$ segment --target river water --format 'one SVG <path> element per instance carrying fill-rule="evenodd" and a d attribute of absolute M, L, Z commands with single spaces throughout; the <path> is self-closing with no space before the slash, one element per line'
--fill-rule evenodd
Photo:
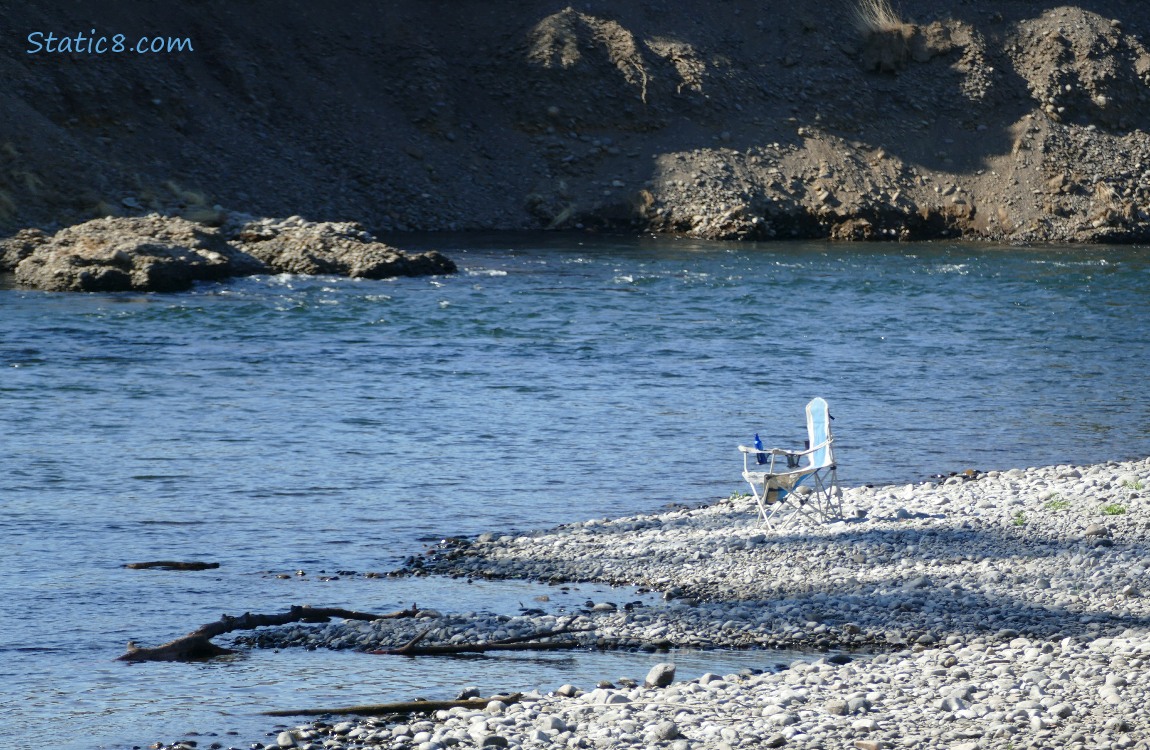
<path fill-rule="evenodd" d="M 704 503 L 743 490 L 737 446 L 758 432 L 768 444 L 801 447 L 804 403 L 816 394 L 827 398 L 834 414 L 841 479 L 847 484 L 918 481 L 936 473 L 1142 457 L 1150 454 L 1150 261 L 1139 247 L 1001 248 L 943 244 L 833 245 L 814 243 L 735 244 L 550 235 L 543 237 L 415 237 L 404 244 L 440 248 L 460 263 L 458 276 L 384 281 L 268 276 L 204 285 L 183 294 L 47 294 L 0 286 L 0 691 L 0 745 L 118 749 L 205 733 L 198 741 L 245 747 L 276 724 L 259 710 L 451 696 L 466 684 L 495 692 L 644 674 L 654 655 L 562 654 L 479 660 L 394 660 L 351 653 L 259 652 L 204 664 L 125 665 L 114 661 L 128 639 L 155 645 L 228 613 L 277 612 L 300 603 L 384 612 L 407 605 L 513 613 L 545 589 L 555 610 L 592 600 L 629 601 L 635 593 L 582 587 L 565 593 L 532 584 L 365 578 L 363 571 L 389 571 L 436 539 L 657 510 L 671 503 Z M 774 654 L 677 654 L 682 676 L 774 664 Z M 198 573 L 126 570 L 124 563 L 159 559 L 218 561 L 220 569 Z"/>

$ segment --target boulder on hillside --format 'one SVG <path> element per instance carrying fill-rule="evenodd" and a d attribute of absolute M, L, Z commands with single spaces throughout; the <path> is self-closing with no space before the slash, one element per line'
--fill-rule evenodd
<path fill-rule="evenodd" d="M 352 222 L 309 222 L 297 216 L 282 220 L 263 219 L 246 223 L 233 238 L 237 246 L 261 261 L 275 272 L 299 274 L 327 274 L 374 279 L 451 273 L 457 270 L 454 262 L 435 251 L 409 254 L 379 242 L 359 224 Z"/>
<path fill-rule="evenodd" d="M 22 248 L 8 251 L 19 253 L 31 245 L 31 249 L 15 266 L 16 281 L 21 285 L 47 291 L 181 291 L 202 280 L 216 280 L 238 275 L 247 275 L 267 271 L 261 262 L 228 244 L 218 230 L 193 223 L 181 218 L 149 215 L 129 218 L 110 217 L 93 220 L 60 230 L 50 237 L 36 238 L 26 237 Z M 23 232 L 8 242 L 11 247 Z"/>

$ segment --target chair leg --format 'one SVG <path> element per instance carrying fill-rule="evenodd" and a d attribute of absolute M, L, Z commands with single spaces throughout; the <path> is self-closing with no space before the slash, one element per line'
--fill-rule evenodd
<path fill-rule="evenodd" d="M 766 492 L 766 486 L 765 482 L 761 494 L 758 487 L 755 483 L 747 480 L 752 490 L 752 494 L 755 500 L 758 510 L 760 520 L 764 524 L 768 524 L 768 515 L 765 504 Z"/>
<path fill-rule="evenodd" d="M 761 493 L 756 489 L 755 497 L 758 502 L 760 517 L 763 526 L 771 530 L 782 529 L 789 521 L 789 519 L 782 519 L 781 523 L 774 520 L 780 513 L 786 503 L 781 500 L 777 500 L 772 504 L 767 502 L 768 495 L 770 490 L 768 482 L 764 482 Z"/>
<path fill-rule="evenodd" d="M 757 507 L 761 525 L 771 530 L 782 530 L 795 522 L 800 514 L 815 524 L 842 519 L 841 501 L 836 495 L 837 475 L 832 467 L 828 478 L 822 471 L 811 474 L 813 486 L 808 485 L 812 491 L 804 501 L 791 492 L 786 494 L 787 499 L 780 499 L 772 504 L 767 502 L 770 482 L 764 481 L 761 487 L 753 482 L 749 482 Z M 789 511 L 784 513 L 784 507 Z"/>
<path fill-rule="evenodd" d="M 814 476 L 814 492 L 812 493 L 815 497 L 818 505 L 818 512 L 822 522 L 829 521 L 831 509 L 828 503 L 828 497 L 826 485 L 821 474 L 817 473 Z"/>
<path fill-rule="evenodd" d="M 767 524 L 773 530 L 782 530 L 794 523 L 800 515 L 804 517 L 809 521 L 816 524 L 820 522 L 817 510 L 813 513 L 808 508 L 804 507 L 805 503 L 792 493 L 788 493 L 789 500 L 779 500 L 771 516 L 779 515 L 782 519 L 778 524 Z M 783 516 L 782 514 L 785 509 L 790 511 Z"/>
<path fill-rule="evenodd" d="M 800 514 L 807 518 L 811 522 L 816 524 L 820 523 L 819 513 L 816 507 L 813 513 L 802 506 L 806 503 L 798 500 L 797 504 L 790 505 L 793 509 L 792 517 Z"/>
<path fill-rule="evenodd" d="M 818 511 L 822 521 L 827 522 L 843 519 L 841 501 L 836 492 L 837 488 L 837 473 L 834 467 L 831 467 L 828 482 L 821 472 L 814 475 L 814 494 L 817 498 Z"/>
<path fill-rule="evenodd" d="M 839 492 L 837 481 L 837 468 L 832 465 L 831 472 L 831 481 L 830 492 L 835 509 L 837 519 L 843 519 L 843 514 L 841 492 Z"/>
<path fill-rule="evenodd" d="M 764 525 L 772 531 L 784 529 L 793 521 L 793 514 L 788 514 L 782 517 L 780 514 L 784 507 L 790 504 L 778 501 L 764 520 Z M 780 516 L 779 522 L 774 521 L 776 516 Z"/>

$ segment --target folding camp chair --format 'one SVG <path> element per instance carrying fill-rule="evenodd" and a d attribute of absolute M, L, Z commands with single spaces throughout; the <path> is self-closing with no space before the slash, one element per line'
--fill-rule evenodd
<path fill-rule="evenodd" d="M 814 398 L 806 407 L 808 447 L 800 452 L 773 448 L 738 446 L 744 457 L 743 477 L 751 487 L 763 525 L 771 529 L 784 529 L 801 514 L 813 522 L 818 523 L 842 519 L 841 494 L 838 489 L 829 408 L 824 398 Z M 785 458 L 785 466 L 776 466 L 777 460 Z"/>

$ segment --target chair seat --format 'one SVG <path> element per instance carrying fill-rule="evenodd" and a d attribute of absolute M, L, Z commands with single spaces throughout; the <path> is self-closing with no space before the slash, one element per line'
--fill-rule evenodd
<path fill-rule="evenodd" d="M 811 475 L 814 472 L 810 470 L 797 470 L 788 472 L 778 473 L 747 471 L 743 472 L 743 477 L 748 481 L 765 482 L 769 476 L 775 478 L 776 482 L 781 485 L 789 479 L 793 485 L 803 478 Z"/>
<path fill-rule="evenodd" d="M 744 457 L 743 478 L 751 487 L 763 525 L 773 529 L 786 527 L 801 515 L 817 522 L 824 522 L 843 518 L 833 452 L 833 436 L 831 432 L 829 408 L 825 400 L 816 397 L 806 407 L 808 434 L 808 447 L 801 451 L 739 447 Z M 781 456 L 786 457 L 786 469 L 775 470 L 776 459 Z M 801 484 L 808 488 L 810 493 L 799 498 L 795 491 Z M 765 470 L 752 469 L 751 456 L 755 457 L 756 465 L 767 465 Z"/>

